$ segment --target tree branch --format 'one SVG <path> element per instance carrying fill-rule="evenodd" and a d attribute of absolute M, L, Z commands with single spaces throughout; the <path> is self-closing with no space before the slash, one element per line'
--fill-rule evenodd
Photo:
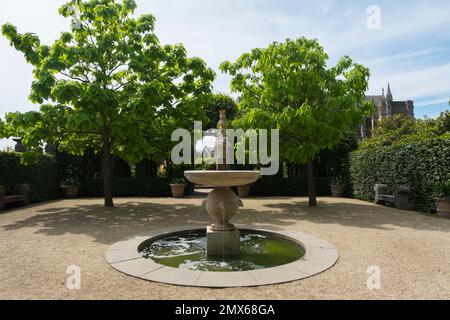
<path fill-rule="evenodd" d="M 73 80 L 75 80 L 85 83 L 92 83 L 88 80 L 90 79 L 83 79 L 78 77 L 72 76 L 62 71 L 59 71 L 59 73 Z"/>

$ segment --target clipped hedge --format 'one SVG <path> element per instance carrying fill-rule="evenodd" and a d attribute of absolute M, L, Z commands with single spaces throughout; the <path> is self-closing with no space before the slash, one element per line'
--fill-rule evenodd
<path fill-rule="evenodd" d="M 381 147 L 356 151 L 350 155 L 349 168 L 349 172 L 353 186 L 353 191 L 355 198 L 367 201 L 374 201 L 374 185 L 377 183 L 383 183 L 389 185 L 393 191 L 397 186 L 405 184 L 411 188 L 410 200 L 411 208 L 419 211 L 428 212 L 433 212 L 435 208 L 433 197 L 434 188 L 441 182 L 450 179 L 450 139 L 446 138 L 436 138 L 426 141 L 422 141 L 412 144 L 401 146 Z"/>
<path fill-rule="evenodd" d="M 252 185 L 250 196 L 308 196 L 308 190 L 307 179 L 291 178 L 285 178 L 277 176 L 267 176 L 262 178 Z M 318 196 L 327 196 L 331 195 L 331 192 L 328 178 L 315 178 L 316 186 L 316 191 Z"/>
<path fill-rule="evenodd" d="M 30 184 L 30 193 L 31 201 L 35 203 L 55 199 L 60 197 L 61 193 L 59 185 L 59 177 L 56 162 L 52 156 L 42 156 L 36 164 L 26 166 L 20 163 L 20 154 L 7 152 L 0 152 L 0 185 L 6 186 L 7 193 L 11 192 L 15 184 L 25 183 Z"/>
<path fill-rule="evenodd" d="M 125 178 L 113 178 L 113 197 L 171 197 L 170 179 L 161 177 L 138 178 L 132 177 Z M 82 180 L 81 183 L 79 197 L 103 197 L 103 180 L 101 179 L 91 178 Z M 188 183 L 186 190 L 185 195 L 190 195 L 193 191 L 193 185 Z"/>

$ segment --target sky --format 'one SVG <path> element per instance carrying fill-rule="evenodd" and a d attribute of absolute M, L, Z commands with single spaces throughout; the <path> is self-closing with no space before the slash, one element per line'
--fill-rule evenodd
<path fill-rule="evenodd" d="M 395 100 L 414 100 L 416 117 L 437 117 L 441 111 L 449 109 L 448 104 L 450 97 L 450 13 L 450 0 L 409 1 L 399 0 L 316 0 L 312 1 L 292 0 L 137 0 L 138 8 L 135 14 L 151 13 L 156 16 L 156 33 L 163 44 L 184 43 L 189 55 L 202 57 L 218 74 L 213 89 L 217 92 L 230 93 L 229 84 L 230 79 L 219 71 L 218 67 L 223 60 L 233 61 L 242 54 L 256 47 L 265 47 L 272 42 L 300 37 L 317 38 L 330 57 L 330 65 L 335 64 L 343 55 L 348 55 L 356 62 L 367 66 L 371 71 L 370 87 L 367 94 L 380 94 L 389 81 Z M 69 29 L 70 21 L 60 16 L 57 11 L 65 0 L 2 0 L 0 10 L 0 25 L 9 22 L 18 27 L 19 32 L 35 32 L 40 38 L 42 43 L 51 44 L 61 32 Z M 15 51 L 4 37 L 0 35 L 0 118 L 9 112 L 36 110 L 40 107 L 28 101 L 33 70 L 25 61 L 22 54 Z M 15 144 L 4 140 L 0 144 L 1 149 Z"/>

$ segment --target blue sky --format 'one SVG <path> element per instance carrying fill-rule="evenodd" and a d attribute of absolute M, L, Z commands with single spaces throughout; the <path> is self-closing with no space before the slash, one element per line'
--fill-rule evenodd
<path fill-rule="evenodd" d="M 137 13 L 153 13 L 157 19 L 156 31 L 162 43 L 183 43 L 191 56 L 201 56 L 215 71 L 223 60 L 234 60 L 241 54 L 254 48 L 267 46 L 270 42 L 303 36 L 318 39 L 330 56 L 330 64 L 335 63 L 342 55 L 347 55 L 370 68 L 372 74 L 368 94 L 381 94 L 381 90 L 390 82 L 395 100 L 413 99 L 416 106 L 416 117 L 427 116 L 434 117 L 447 108 L 450 94 L 450 4 L 448 0 L 409 1 L 399 0 L 382 1 L 318 0 L 312 1 L 292 0 L 139 0 Z M 58 15 L 57 10 L 64 0 L 4 0 L 0 13 L 0 24 L 10 22 L 16 25 L 20 32 L 32 31 L 39 35 L 43 43 L 51 43 L 61 31 L 69 28 L 69 22 Z M 0 36 L 0 118 L 7 112 L 32 110 L 38 108 L 27 100 L 32 79 L 31 67 L 27 65 L 21 54 L 12 49 L 4 38 Z M 367 29 L 367 8 L 371 5 L 377 5 L 381 11 L 381 29 Z M 229 93 L 229 78 L 218 72 L 214 91 Z M 12 143 L 2 141 L 0 149 Z"/>

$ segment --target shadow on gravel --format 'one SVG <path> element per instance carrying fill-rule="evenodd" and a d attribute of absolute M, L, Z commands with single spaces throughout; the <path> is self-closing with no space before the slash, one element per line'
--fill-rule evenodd
<path fill-rule="evenodd" d="M 138 235 L 144 235 L 148 232 L 155 229 L 179 226 L 203 227 L 209 224 L 210 220 L 206 212 L 197 205 L 179 203 L 175 204 L 163 204 L 143 202 L 136 200 L 120 204 L 114 209 L 105 208 L 101 205 L 82 205 L 83 199 L 80 199 L 80 205 L 69 207 L 47 208 L 42 209 L 36 208 L 37 215 L 0 227 L 4 230 L 14 230 L 30 227 L 39 228 L 36 232 L 54 236 L 63 234 L 86 235 L 94 237 L 97 242 L 108 244 Z M 263 198 L 262 209 L 258 210 L 244 207 L 232 222 L 239 224 L 256 225 L 261 228 L 276 229 L 280 228 L 285 229 L 298 222 L 307 221 L 317 224 L 336 224 L 352 227 L 374 229 L 389 230 L 396 226 L 420 230 L 432 230 L 446 232 L 450 232 L 450 220 L 442 219 L 435 216 L 409 211 L 402 211 L 392 208 L 362 203 L 357 204 L 329 202 L 325 199 L 319 199 L 319 207 L 309 208 L 307 201 L 298 201 L 302 198 L 291 198 L 292 202 L 286 202 L 286 198 Z M 250 199 L 255 202 L 259 199 Z"/>

